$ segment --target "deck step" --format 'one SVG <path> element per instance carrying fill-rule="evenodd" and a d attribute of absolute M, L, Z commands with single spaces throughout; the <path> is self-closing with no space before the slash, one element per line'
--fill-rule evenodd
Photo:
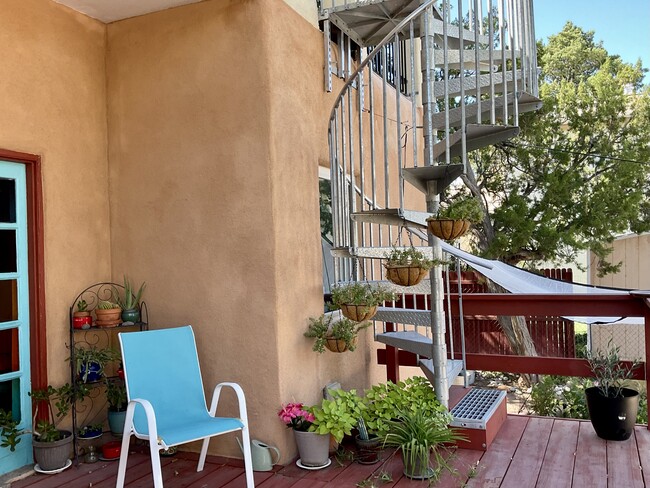
<path fill-rule="evenodd" d="M 432 354 L 432 339 L 414 331 L 399 331 L 397 332 L 391 332 L 381 333 L 376 335 L 376 340 L 381 343 L 414 353 L 420 356 L 429 358 Z"/>
<path fill-rule="evenodd" d="M 448 359 L 446 363 L 446 367 L 448 382 L 450 386 L 453 384 L 455 378 L 460 374 L 463 369 L 463 360 Z M 434 384 L 435 380 L 435 371 L 432 359 L 419 359 L 419 365 L 422 370 L 431 383 Z"/>
<path fill-rule="evenodd" d="M 432 215 L 430 213 L 396 208 L 361 211 L 352 213 L 351 217 L 354 221 L 367 223 L 410 227 L 423 228 L 427 227 L 426 219 Z"/>
<path fill-rule="evenodd" d="M 466 127 L 466 150 L 471 151 L 502 142 L 518 135 L 519 131 L 519 127 L 515 126 L 511 126 L 480 124 L 468 124 Z M 462 134 L 460 130 L 450 135 L 449 142 L 449 147 L 450 157 L 456 157 L 462 155 Z M 445 140 L 434 145 L 433 150 L 433 155 L 434 159 L 440 160 L 444 159 L 447 150 Z"/>
<path fill-rule="evenodd" d="M 412 325 L 430 327 L 431 321 L 431 312 L 427 310 L 422 310 L 388 307 L 378 307 L 374 320 L 386 322 Z M 409 287 L 408 293 L 412 293 Z"/>

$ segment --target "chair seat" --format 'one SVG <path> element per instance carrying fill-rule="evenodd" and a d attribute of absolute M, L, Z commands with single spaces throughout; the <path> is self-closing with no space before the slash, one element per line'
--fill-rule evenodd
<path fill-rule="evenodd" d="M 168 447 L 198 440 L 227 432 L 239 430 L 243 428 L 243 424 L 239 419 L 233 418 L 211 417 L 209 415 L 202 419 L 177 419 L 177 422 L 169 425 L 158 424 L 158 437 L 162 439 L 163 443 Z"/>

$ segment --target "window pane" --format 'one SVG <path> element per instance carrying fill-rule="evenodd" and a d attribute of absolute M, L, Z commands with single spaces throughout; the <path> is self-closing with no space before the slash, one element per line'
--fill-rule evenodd
<path fill-rule="evenodd" d="M 17 280 L 0 280 L 0 322 L 5 322 L 18 320 L 17 293 Z"/>
<path fill-rule="evenodd" d="M 4 374 L 17 371 L 19 370 L 19 359 L 18 336 L 18 328 L 12 328 L 10 329 L 0 330 L 0 374 Z"/>
<path fill-rule="evenodd" d="M 6 229 L 0 231 L 0 273 L 8 273 L 17 271 L 16 246 L 16 230 Z"/>
<path fill-rule="evenodd" d="M 10 179 L 0 179 L 0 222 L 9 223 L 16 223 L 15 194 L 15 181 Z"/>
<path fill-rule="evenodd" d="M 0 408 L 7 412 L 11 410 L 14 420 L 20 421 L 20 412 L 19 379 L 14 379 L 9 381 L 0 381 Z"/>

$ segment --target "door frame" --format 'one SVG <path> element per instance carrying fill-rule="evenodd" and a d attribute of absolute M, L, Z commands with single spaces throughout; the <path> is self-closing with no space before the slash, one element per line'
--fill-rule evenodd
<path fill-rule="evenodd" d="M 48 385 L 47 366 L 45 295 L 43 220 L 43 203 L 41 161 L 41 157 L 33 154 L 13 151 L 0 148 L 0 159 L 6 161 L 25 165 L 26 175 L 27 221 L 29 285 L 30 297 L 29 301 L 30 323 L 30 343 L 31 389 L 43 389 Z"/>

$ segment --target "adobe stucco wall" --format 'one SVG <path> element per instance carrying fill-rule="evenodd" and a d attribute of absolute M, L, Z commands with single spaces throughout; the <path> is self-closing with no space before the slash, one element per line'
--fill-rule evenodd
<path fill-rule="evenodd" d="M 241 384 L 247 394 L 252 436 L 279 446 L 286 462 L 295 454 L 294 440 L 275 415 L 281 404 L 290 401 L 317 402 L 323 385 L 336 378 L 349 388 L 368 385 L 367 361 L 371 360 L 371 346 L 363 339 L 356 354 L 318 356 L 311 351 L 311 342 L 302 336 L 309 317 L 322 313 L 321 263 L 318 210 L 318 164 L 327 162 L 326 123 L 333 96 L 325 94 L 322 87 L 322 33 L 281 0 L 233 1 L 210 1 L 114 23 L 108 26 L 107 68 L 113 276 L 126 272 L 137 280 L 146 280 L 153 328 L 192 323 L 196 328 L 206 387 L 227 379 Z M 233 438 L 213 441 L 212 453 L 239 455 Z M 234 413 L 232 401 L 225 410 Z"/>
<path fill-rule="evenodd" d="M 80 289 L 93 282 L 110 278 L 110 260 L 105 72 L 105 25 L 47 0 L 3 0 L 0 9 L 0 148 L 41 155 L 44 209 L 46 319 L 47 323 L 48 372 L 50 383 L 57 385 L 69 380 L 69 369 L 64 360 L 68 357 L 68 307 Z"/>

